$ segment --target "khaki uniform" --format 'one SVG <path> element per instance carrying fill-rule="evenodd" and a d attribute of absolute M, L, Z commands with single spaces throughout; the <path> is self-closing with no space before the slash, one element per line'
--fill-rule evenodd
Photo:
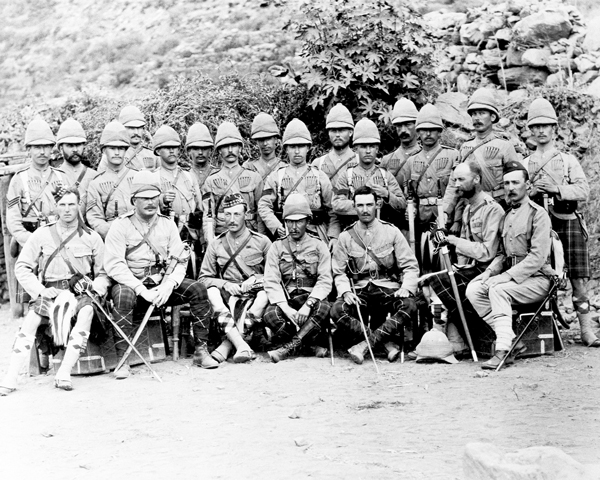
<path fill-rule="evenodd" d="M 417 154 L 421 149 L 420 145 L 416 142 L 407 148 L 401 145 L 400 147 L 391 153 L 384 156 L 381 161 L 380 166 L 390 172 L 397 180 L 402 189 L 404 187 L 404 182 L 406 179 L 399 174 L 409 158 L 412 156 Z"/>
<path fill-rule="evenodd" d="M 342 225 L 347 226 L 351 223 L 357 220 L 357 216 L 352 198 L 355 190 L 360 187 L 369 184 L 375 184 L 383 187 L 387 189 L 389 193 L 389 197 L 383 201 L 381 216 L 385 219 L 400 216 L 406 207 L 406 200 L 398 183 L 392 174 L 381 167 L 373 165 L 367 171 L 359 164 L 355 166 L 347 168 L 343 174 L 338 178 L 338 182 L 334 187 L 334 195 L 332 203 L 334 212 Z"/>
<path fill-rule="evenodd" d="M 290 193 L 296 192 L 306 196 L 313 215 L 308 227 L 311 232 L 316 234 L 324 241 L 338 237 L 340 229 L 338 220 L 331 210 L 333 193 L 331 184 L 326 174 L 309 165 L 304 165 L 298 168 L 291 165 L 284 165 L 270 174 L 264 187 L 263 194 L 258 203 L 258 212 L 263 221 L 272 234 L 276 234 L 278 228 L 283 228 L 281 217 L 284 202 Z"/>
<path fill-rule="evenodd" d="M 466 161 L 476 161 L 482 168 L 483 174 L 482 183 L 483 191 L 490 194 L 498 203 L 504 199 L 503 178 L 503 165 L 510 161 L 523 161 L 511 142 L 497 137 L 494 132 L 490 132 L 485 138 L 480 139 L 476 138 L 464 143 L 460 150 L 460 156 L 457 160 L 457 164 Z M 443 201 L 443 208 L 449 219 L 456 219 L 460 222 L 460 216 L 452 216 L 459 199 L 453 177 L 451 176 Z M 461 215 L 461 211 L 456 214 Z"/>
<path fill-rule="evenodd" d="M 263 189 L 269 175 L 273 172 L 277 170 L 282 166 L 282 162 L 280 158 L 277 157 L 276 159 L 270 167 L 261 159 L 253 160 L 249 160 L 244 163 L 243 167 L 256 172 L 261 176 L 263 183 Z M 269 236 L 272 234 L 267 228 L 259 215 L 258 217 L 258 229 L 259 233 Z M 263 193 L 262 190 L 257 198 L 260 199 Z"/>
<path fill-rule="evenodd" d="M 194 212 L 202 210 L 202 204 L 200 190 L 196 177 L 189 172 L 178 166 L 173 170 L 169 170 L 163 167 L 159 169 L 161 181 L 161 188 L 163 192 L 175 191 L 175 198 L 170 206 L 168 206 L 169 213 L 174 215 L 177 224 L 181 226 L 183 224 L 187 225 L 189 216 Z"/>
<path fill-rule="evenodd" d="M 136 149 L 129 147 L 126 152 L 124 158 L 123 166 L 127 167 L 135 171 L 146 170 L 154 171 L 160 167 L 160 158 L 155 155 L 152 151 L 140 145 Z M 108 169 L 106 157 L 103 154 L 97 169 L 99 173 L 106 171 Z"/>
<path fill-rule="evenodd" d="M 33 232 L 39 225 L 55 220 L 56 203 L 52 194 L 58 187 L 66 185 L 64 174 L 59 170 L 49 166 L 44 177 L 38 169 L 31 167 L 14 175 L 10 182 L 7 193 L 7 202 L 6 225 L 10 233 L 22 247 Z"/>
<path fill-rule="evenodd" d="M 207 178 L 211 175 L 217 172 L 219 169 L 207 161 L 205 168 L 197 168 L 192 166 L 190 173 L 194 174 L 196 178 L 199 188 L 202 189 L 205 183 Z"/>
<path fill-rule="evenodd" d="M 538 302 L 544 299 L 550 288 L 550 277 L 555 274 L 549 263 L 551 242 L 550 237 L 551 221 L 545 210 L 526 197 L 518 207 L 510 210 L 505 214 L 501 231 L 502 242 L 498 254 L 487 269 L 494 275 L 506 272 L 513 280 L 489 288 L 476 278 L 467 287 L 466 295 L 477 312 L 496 332 L 496 350 L 508 350 L 515 335 L 512 329 L 512 303 L 524 304 Z"/>
<path fill-rule="evenodd" d="M 91 181 L 89 185 L 86 209 L 86 219 L 88 223 L 102 238 L 106 238 L 109 229 L 114 219 L 132 209 L 131 198 L 131 183 L 136 172 L 126 167 L 117 172 L 109 169 L 100 173 Z"/>
<path fill-rule="evenodd" d="M 246 214 L 246 224 L 250 229 L 258 231 L 257 220 L 257 203 L 263 188 L 263 183 L 260 174 L 237 165 L 230 169 L 224 167 L 208 177 L 202 188 L 203 210 L 203 226 L 204 236 L 208 244 L 217 236 L 226 231 L 223 209 L 223 198 L 234 193 L 240 193 L 244 198 L 248 206 Z"/>
<path fill-rule="evenodd" d="M 65 182 L 68 187 L 76 186 L 80 195 L 80 203 L 82 214 L 85 216 L 87 200 L 89 183 L 93 180 L 98 173 L 95 169 L 89 168 L 81 163 L 76 167 L 65 161 L 63 161 L 60 167 L 61 171 L 64 172 Z"/>
<path fill-rule="evenodd" d="M 358 156 L 352 149 L 348 148 L 342 156 L 338 156 L 332 148 L 327 154 L 316 159 L 312 162 L 312 166 L 325 173 L 334 187 L 346 168 L 352 167 L 358 165 Z"/>

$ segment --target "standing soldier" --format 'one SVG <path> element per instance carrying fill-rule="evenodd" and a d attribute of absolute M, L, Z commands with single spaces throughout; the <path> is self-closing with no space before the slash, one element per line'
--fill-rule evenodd
<path fill-rule="evenodd" d="M 317 235 L 327 244 L 339 236 L 339 222 L 331 210 L 333 193 L 331 184 L 326 174 L 306 163 L 312 142 L 312 137 L 305 124 L 298 119 L 293 119 L 286 127 L 283 137 L 283 145 L 289 160 L 289 165 L 283 165 L 277 170 L 269 175 L 261 198 L 258 207 L 259 214 L 272 235 L 282 238 L 287 234 L 282 219 L 282 212 L 285 201 L 292 192 L 301 193 L 307 198 L 312 212 L 312 216 L 308 226 L 309 231 Z"/>
<path fill-rule="evenodd" d="M 135 174 L 131 188 L 133 210 L 115 220 L 107 236 L 104 261 L 106 272 L 116 283 L 110 292 L 114 303 L 114 315 L 116 322 L 130 339 L 134 335 L 133 313 L 136 306 L 146 310 L 151 304 L 156 306 L 189 304 L 193 322 L 193 330 L 196 347 L 194 363 L 200 365 L 209 354 L 206 345 L 209 323 L 212 312 L 205 288 L 200 282 L 185 278 L 186 267 L 180 258 L 185 249 L 173 220 L 159 214 L 160 178 L 157 172 L 140 171 Z M 115 348 L 120 361 L 127 349 L 126 341 L 118 337 L 115 341 Z M 130 374 L 128 363 L 126 358 L 123 366 L 115 372 L 116 379 L 126 379 Z"/>
<path fill-rule="evenodd" d="M 485 88 L 480 88 L 474 92 L 469 101 L 467 111 L 472 119 L 476 137 L 462 145 L 458 162 L 463 162 L 467 160 L 474 160 L 478 162 L 482 170 L 482 185 L 483 191 L 489 194 L 504 207 L 504 191 L 502 179 L 503 165 L 511 161 L 522 161 L 511 142 L 498 137 L 493 130 L 493 125 L 499 121 L 500 115 L 493 91 Z M 462 213 L 462 208 L 455 210 L 458 202 L 458 196 L 452 176 L 444 196 L 443 203 L 444 212 L 447 217 L 446 223 L 453 224 L 451 231 L 458 234 Z"/>
<path fill-rule="evenodd" d="M 253 120 L 251 128 L 251 138 L 257 141 L 260 154 L 259 159 L 246 161 L 243 166 L 260 174 L 264 185 L 269 175 L 274 171 L 278 169 L 281 164 L 281 159 L 276 156 L 276 150 L 279 144 L 280 131 L 275 121 L 271 115 L 260 112 Z M 272 235 L 259 216 L 258 221 L 259 232 L 268 236 Z M 258 198 L 263 195 L 261 191 Z"/>
<path fill-rule="evenodd" d="M 421 148 L 417 141 L 416 123 L 418 111 L 413 102 L 406 98 L 402 98 L 395 103 L 392 113 L 392 123 L 395 128 L 400 141 L 400 145 L 396 150 L 389 154 L 384 156 L 381 162 L 381 166 L 386 169 L 397 178 L 398 182 L 403 189 L 404 187 L 404 178 L 397 176 L 409 158 L 418 153 Z"/>
<path fill-rule="evenodd" d="M 61 171 L 64 172 L 64 177 L 66 186 L 75 186 L 78 190 L 81 201 L 80 207 L 83 214 L 85 214 L 85 210 L 88 188 L 90 182 L 97 174 L 96 170 L 88 167 L 82 163 L 84 156 L 84 150 L 87 140 L 86 135 L 80 123 L 72 118 L 68 118 L 61 124 L 57 133 L 57 143 L 58 149 L 64 160 L 60 166 Z"/>
<path fill-rule="evenodd" d="M 90 297 L 81 293 L 84 289 L 91 288 L 101 296 L 105 295 L 109 282 L 102 266 L 104 246 L 98 234 L 80 224 L 78 210 L 79 194 L 75 186 L 57 192 L 57 204 L 58 222 L 38 228 L 28 239 L 15 267 L 15 274 L 32 299 L 31 307 L 21 326 L 14 343 L 8 372 L 0 384 L 0 396 L 6 395 L 16 389 L 18 375 L 29 359 L 34 344 L 36 332 L 43 319 L 56 315 L 53 308 L 56 298 L 62 292 L 72 289 L 79 294 L 74 309 L 76 320 L 70 334 L 63 332 L 58 323 L 51 322 L 53 336 L 58 339 L 62 337 L 61 333 L 68 337 L 65 355 L 55 378 L 54 387 L 68 391 L 73 389 L 70 374 L 79 357 L 81 351 L 85 351 L 92 324 L 93 310 Z M 93 280 L 91 284 L 83 279 L 83 274 Z M 69 327 L 71 322 L 69 318 L 64 318 Z M 62 323 L 63 319 L 58 317 L 58 322 Z"/>
<path fill-rule="evenodd" d="M 551 244 L 550 232 L 551 228 L 550 218 L 545 210 L 529 199 L 528 191 L 530 185 L 527 169 L 519 162 L 511 161 L 504 165 L 504 186 L 510 208 L 504 216 L 500 234 L 502 239 L 500 248 L 496 257 L 482 274 L 469 283 L 466 290 L 466 295 L 479 316 L 492 327 L 496 335 L 496 353 L 490 360 L 482 364 L 482 369 L 496 369 L 504 358 L 507 365 L 513 363 L 513 359 L 526 348 L 524 344 L 515 346 L 514 355 L 505 359 L 515 336 L 512 326 L 512 304 L 528 304 L 544 300 L 551 286 L 551 278 L 555 273 L 548 262 Z"/>
<path fill-rule="evenodd" d="M 429 230 L 431 223 L 437 221 L 437 210 L 438 199 L 443 198 L 454 165 L 458 164 L 459 152 L 452 148 L 442 145 L 440 141 L 443 128 L 443 124 L 439 110 L 433 105 L 427 104 L 417 114 L 416 129 L 422 145 L 422 150 L 415 155 L 409 158 L 399 175 L 407 180 L 408 195 L 415 197 L 418 207 L 415 222 L 415 235 L 416 245 L 421 245 L 420 238 L 423 233 Z M 422 269 L 428 269 L 432 265 L 425 265 L 424 245 L 419 249 Z"/>
<path fill-rule="evenodd" d="M 586 284 L 590 276 L 589 256 L 587 243 L 588 233 L 583 216 L 578 210 L 578 201 L 587 201 L 590 191 L 587 179 L 578 161 L 573 155 L 561 152 L 556 147 L 554 141 L 558 119 L 553 107 L 546 99 L 538 98 L 531 103 L 528 114 L 528 125 L 537 144 L 537 150 L 523 162 L 528 169 L 532 185 L 531 195 L 534 201 L 548 209 L 553 229 L 558 235 L 564 248 L 567 271 L 572 287 L 572 300 L 580 322 L 582 343 L 589 347 L 600 347 L 600 341 L 593 332 L 588 295 Z"/>
<path fill-rule="evenodd" d="M 86 218 L 89 225 L 104 239 L 114 219 L 131 209 L 131 183 L 135 172 L 124 165 L 124 156 L 129 146 L 129 133 L 122 124 L 115 120 L 105 126 L 100 139 L 100 145 L 103 156 L 107 158 L 107 169 L 99 174 L 90 182 L 86 210 Z"/>
<path fill-rule="evenodd" d="M 283 209 L 283 217 L 289 234 L 274 243 L 267 255 L 267 262 L 265 270 L 264 287 L 271 305 L 267 309 L 264 318 L 265 323 L 274 333 L 272 344 L 284 344 L 280 348 L 268 352 L 272 361 L 276 363 L 287 358 L 302 345 L 306 344 L 327 326 L 330 305 L 326 300 L 332 288 L 331 258 L 327 245 L 314 236 L 305 232 L 312 212 L 305 196 L 301 194 L 291 193 L 286 200 Z"/>
<path fill-rule="evenodd" d="M 118 121 L 126 128 L 129 133 L 130 139 L 130 144 L 124 156 L 124 166 L 136 171 L 143 170 L 155 170 L 159 167 L 160 163 L 159 159 L 148 149 L 143 146 L 143 139 L 145 132 L 146 121 L 142 113 L 137 106 L 129 105 L 123 108 L 119 114 Z M 103 155 L 98 166 L 98 173 L 107 169 L 107 158 Z"/>
<path fill-rule="evenodd" d="M 332 147 L 330 151 L 325 155 L 314 160 L 312 165 L 325 173 L 333 186 L 335 186 L 344 168 L 356 165 L 358 160 L 357 156 L 350 147 L 350 143 L 354 128 L 354 122 L 350 112 L 344 105 L 337 103 L 330 111 L 326 119 L 326 127 Z"/>
<path fill-rule="evenodd" d="M 216 136 L 216 147 L 219 157 L 223 160 L 220 170 L 208 177 L 202 189 L 203 205 L 203 226 L 204 236 L 208 245 L 217 236 L 226 231 L 226 222 L 224 216 L 222 203 L 227 194 L 239 193 L 243 196 L 248 208 L 246 215 L 246 224 L 251 230 L 258 231 L 257 220 L 257 203 L 263 187 L 260 175 L 253 171 L 243 168 L 240 163 L 243 144 L 243 140 L 237 126 L 230 122 L 223 122 L 218 128 Z"/>
<path fill-rule="evenodd" d="M 404 237 L 397 228 L 376 218 L 377 205 L 379 198 L 373 189 L 364 185 L 354 192 L 354 204 L 359 220 L 340 234 L 338 243 L 334 247 L 332 262 L 333 275 L 338 296 L 331 310 L 331 316 L 347 344 L 354 345 L 348 351 L 353 361 L 359 364 L 363 363 L 368 347 L 356 309 L 359 308 L 366 323 L 370 313 L 371 319 L 368 325 L 364 325 L 367 330 L 369 342 L 373 349 L 382 343 L 388 352 L 388 358 L 392 361 L 396 359 L 400 351 L 393 341 L 402 334 L 403 325 L 410 324 L 411 317 L 416 313 L 416 305 L 413 297 L 416 291 L 419 272 L 418 262 Z M 355 289 L 352 281 L 356 282 Z"/>
<path fill-rule="evenodd" d="M 200 279 L 206 287 L 211 306 L 218 316 L 218 325 L 222 333 L 228 337 L 212 354 L 212 359 L 204 359 L 204 364 L 217 365 L 225 361 L 233 348 L 232 342 L 229 338 L 236 323 L 233 316 L 238 299 L 253 299 L 252 305 L 246 313 L 243 325 L 236 326 L 241 334 L 247 333 L 259 322 L 268 303 L 267 295 L 263 289 L 263 278 L 266 256 L 272 244 L 267 237 L 247 228 L 245 222 L 247 206 L 241 194 L 237 193 L 227 196 L 223 203 L 223 209 L 228 231 L 220 235 L 210 243 L 202 264 Z M 233 358 L 237 364 L 252 360 L 253 352 L 246 343 L 239 345 Z M 238 337 L 238 331 L 234 331 L 233 336 Z M 205 365 L 199 365 L 206 369 Z"/>
<path fill-rule="evenodd" d="M 353 143 L 356 147 L 359 161 L 356 166 L 347 167 L 339 176 L 337 183 L 334 187 L 333 209 L 343 229 L 357 220 L 357 215 L 352 198 L 355 190 L 365 185 L 370 187 L 383 202 L 379 207 L 383 219 L 392 219 L 402 215 L 407 204 L 401 189 L 393 175 L 382 167 L 375 165 L 380 143 L 380 136 L 377 126 L 371 120 L 363 118 L 356 125 L 353 137 Z"/>

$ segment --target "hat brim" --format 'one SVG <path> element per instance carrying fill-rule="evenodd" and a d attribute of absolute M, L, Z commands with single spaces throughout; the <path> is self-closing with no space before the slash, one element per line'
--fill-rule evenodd
<path fill-rule="evenodd" d="M 154 147 L 154 151 L 155 151 L 160 148 L 169 147 L 180 147 L 181 145 L 181 143 L 180 142 L 172 141 L 167 141 L 163 143 Z"/>
<path fill-rule="evenodd" d="M 284 216 L 284 220 L 288 220 L 295 221 L 307 218 L 309 218 L 309 215 L 301 214 L 292 214 L 285 217 Z"/>
<path fill-rule="evenodd" d="M 243 145 L 243 141 L 241 139 L 233 138 L 225 138 L 216 143 L 215 148 L 218 148 L 231 145 L 240 144 L 238 145 Z"/>
<path fill-rule="evenodd" d="M 475 110 L 485 110 L 490 112 L 496 114 L 496 120 L 492 123 L 497 123 L 500 119 L 500 114 L 498 110 L 496 108 L 489 105 L 477 103 L 473 103 L 467 107 L 467 113 L 471 114 L 470 113 Z"/>
<path fill-rule="evenodd" d="M 403 123 L 414 122 L 416 123 L 416 117 L 397 117 L 392 120 L 392 124 L 396 125 L 399 124 Z"/>
<path fill-rule="evenodd" d="M 132 195 L 135 198 L 153 198 L 159 196 L 161 193 L 161 191 L 156 189 L 148 189 L 150 190 L 146 190 L 139 192 L 137 192 Z"/>
<path fill-rule="evenodd" d="M 365 138 L 361 138 L 354 141 L 353 142 L 354 145 L 369 144 L 375 144 L 379 145 L 382 141 L 378 138 L 372 137 L 367 137 Z"/>
<path fill-rule="evenodd" d="M 66 143 L 71 144 L 80 144 L 87 143 L 87 139 L 80 137 L 66 137 L 58 140 L 57 141 L 58 145 Z"/>
<path fill-rule="evenodd" d="M 533 119 L 530 121 L 528 121 L 527 126 L 529 127 L 537 125 L 554 125 L 558 124 L 558 120 L 547 117 L 540 117 Z"/>
<path fill-rule="evenodd" d="M 130 127 L 137 128 L 142 127 L 146 125 L 146 123 L 145 121 L 137 120 L 131 120 L 122 124 L 126 127 Z"/>
<path fill-rule="evenodd" d="M 214 143 L 213 142 L 203 141 L 196 141 L 186 144 L 186 149 L 190 147 L 214 147 Z"/>
<path fill-rule="evenodd" d="M 39 139 L 37 140 L 33 140 L 26 143 L 26 146 L 54 146 L 55 142 L 51 140 L 43 139 Z"/>
<path fill-rule="evenodd" d="M 116 141 L 111 141 L 102 145 L 102 148 L 107 147 L 130 147 L 130 144 L 124 141 L 118 140 L 114 140 Z"/>
<path fill-rule="evenodd" d="M 294 137 L 296 138 L 291 138 L 286 140 L 283 144 L 283 146 L 298 145 L 308 145 L 308 146 L 312 145 L 312 141 L 310 141 L 304 138 L 298 137 Z"/>
<path fill-rule="evenodd" d="M 251 135 L 251 138 L 257 140 L 255 139 L 260 139 L 276 137 L 280 137 L 280 133 L 278 132 L 258 132 Z"/>
<path fill-rule="evenodd" d="M 416 130 L 429 129 L 434 129 L 443 130 L 443 127 L 439 125 L 429 122 L 424 122 L 426 123 L 422 123 L 416 126 Z"/>
<path fill-rule="evenodd" d="M 439 361 L 448 363 L 449 364 L 458 364 L 459 362 L 454 356 L 453 354 L 450 355 L 446 357 L 432 356 L 417 356 L 416 363 L 423 363 Z"/>
<path fill-rule="evenodd" d="M 334 121 L 327 124 L 326 123 L 326 128 L 327 130 L 332 129 L 350 129 L 354 130 L 354 128 L 355 128 L 353 124 L 349 124 L 345 122 L 338 121 Z"/>

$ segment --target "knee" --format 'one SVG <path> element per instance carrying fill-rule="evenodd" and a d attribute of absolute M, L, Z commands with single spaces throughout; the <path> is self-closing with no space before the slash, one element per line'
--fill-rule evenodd
<path fill-rule="evenodd" d="M 276 328 L 282 323 L 277 312 L 278 307 L 275 305 L 269 305 L 266 310 L 263 316 L 263 320 L 266 325 L 271 329 Z"/>
<path fill-rule="evenodd" d="M 121 284 L 117 284 L 112 287 L 111 291 L 111 295 L 115 308 L 121 310 L 130 310 L 134 308 L 137 300 L 137 296 L 133 289 Z"/>
<path fill-rule="evenodd" d="M 346 313 L 346 305 L 343 299 L 342 298 L 338 298 L 334 303 L 330 310 L 330 314 L 333 320 L 336 321 L 342 316 Z"/>
<path fill-rule="evenodd" d="M 477 281 L 471 281 L 467 286 L 465 294 L 468 300 L 472 302 L 477 299 L 480 294 L 482 288 L 481 286 L 481 282 Z"/>
<path fill-rule="evenodd" d="M 37 330 L 41 323 L 42 317 L 31 309 L 25 317 L 20 329 L 21 333 L 32 336 L 36 334 Z"/>

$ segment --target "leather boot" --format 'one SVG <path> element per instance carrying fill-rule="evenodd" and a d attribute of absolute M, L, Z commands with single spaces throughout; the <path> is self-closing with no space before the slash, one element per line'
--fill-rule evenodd
<path fill-rule="evenodd" d="M 348 349 L 348 352 L 352 360 L 357 364 L 361 364 L 364 362 L 364 358 L 368 351 L 368 345 L 366 341 L 363 341 Z"/>
<path fill-rule="evenodd" d="M 384 346 L 387 353 L 387 358 L 390 363 L 395 362 L 400 354 L 400 348 L 396 343 L 392 342 L 387 342 Z"/>
<path fill-rule="evenodd" d="M 233 346 L 229 340 L 224 340 L 211 354 L 212 358 L 220 364 L 226 361 L 230 354 Z"/>
<path fill-rule="evenodd" d="M 600 348 L 600 340 L 596 336 L 593 331 L 592 326 L 592 322 L 591 313 L 579 313 L 578 311 L 577 315 L 579 320 L 581 332 L 581 340 L 584 346 L 595 348 Z"/>
<path fill-rule="evenodd" d="M 219 366 L 219 362 L 212 357 L 208 351 L 206 344 L 198 344 L 195 348 L 193 359 L 193 364 L 198 366 L 204 369 L 214 369 Z"/>
<path fill-rule="evenodd" d="M 227 337 L 233 345 L 236 350 L 233 359 L 235 363 L 245 363 L 253 360 L 255 356 L 254 353 L 250 347 L 244 340 L 241 335 L 237 327 L 233 327 L 227 334 Z"/>
<path fill-rule="evenodd" d="M 505 358 L 508 352 L 507 350 L 498 350 L 492 358 L 486 362 L 484 362 L 481 366 L 482 369 L 495 370 L 503 359 Z M 512 356 L 507 358 L 502 366 L 507 366 L 514 363 Z"/>
<path fill-rule="evenodd" d="M 276 363 L 289 357 L 302 343 L 303 339 L 320 329 L 319 325 L 312 319 L 308 319 L 291 341 L 279 348 L 268 352 L 269 356 L 274 363 Z"/>

